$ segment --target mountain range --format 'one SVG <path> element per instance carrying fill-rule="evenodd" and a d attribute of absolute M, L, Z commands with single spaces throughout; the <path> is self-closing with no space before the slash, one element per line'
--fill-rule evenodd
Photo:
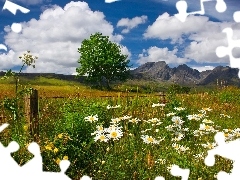
<path fill-rule="evenodd" d="M 238 75 L 239 68 L 233 68 L 226 66 L 227 67 L 219 66 L 216 67 L 212 70 L 208 70 L 200 72 L 197 70 L 191 68 L 185 64 L 180 65 L 177 67 L 171 68 L 167 65 L 165 61 L 159 61 L 157 62 L 148 62 L 142 65 L 135 69 L 130 71 L 131 76 L 130 79 L 137 80 L 143 80 L 161 82 L 175 83 L 181 85 L 185 85 L 189 86 L 196 85 L 204 86 L 211 85 L 215 85 L 223 83 L 223 85 L 232 85 L 240 87 L 240 79 Z M 49 78 L 53 78 L 65 80 L 70 81 L 84 82 L 85 77 L 83 76 L 77 79 L 75 75 L 67 75 L 51 73 L 22 73 L 19 75 L 28 79 L 33 79 L 40 76 Z M 0 77 L 5 75 L 5 72 L 0 72 Z"/>
<path fill-rule="evenodd" d="M 211 85 L 215 84 L 220 83 L 227 85 L 232 85 L 239 86 L 240 88 L 240 78 L 238 77 L 238 73 L 239 69 L 237 68 L 233 68 L 226 66 L 227 67 L 219 66 L 216 67 L 212 70 L 208 70 L 200 72 L 198 70 L 190 68 L 185 64 L 180 65 L 177 67 L 171 68 L 167 65 L 165 61 L 159 61 L 157 62 L 148 62 L 131 71 L 131 75 L 133 79 L 137 79 L 152 80 L 160 82 L 169 82 L 178 84 L 183 85 Z"/>

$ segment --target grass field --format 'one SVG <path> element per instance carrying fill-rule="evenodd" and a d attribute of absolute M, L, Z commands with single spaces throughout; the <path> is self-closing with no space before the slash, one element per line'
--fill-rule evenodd
<path fill-rule="evenodd" d="M 158 176 L 162 176 L 166 179 L 181 179 L 170 174 L 169 168 L 174 164 L 178 165 L 182 168 L 190 169 L 189 179 L 215 179 L 214 176 L 221 170 L 229 172 L 232 167 L 232 161 L 216 156 L 216 163 L 213 167 L 209 167 L 204 164 L 204 159 L 207 154 L 207 150 L 214 148 L 214 135 L 219 131 L 223 131 L 228 141 L 239 138 L 240 134 L 240 123 L 239 119 L 240 105 L 240 90 L 233 87 L 212 90 L 205 93 L 167 94 L 167 102 L 164 106 L 159 101 L 159 97 L 154 94 L 143 94 L 147 97 L 140 97 L 140 93 L 109 92 L 91 89 L 83 85 L 74 83 L 68 86 L 67 82 L 40 78 L 34 85 L 31 81 L 31 87 L 38 89 L 41 99 L 39 103 L 39 143 L 44 162 L 43 168 L 47 171 L 59 171 L 59 161 L 67 158 L 71 163 L 66 175 L 75 180 L 84 175 L 88 175 L 95 179 L 131 179 L 135 180 L 142 179 L 153 179 Z M 5 110 L 10 126 L 2 134 L 7 135 L 7 139 L 1 137 L 1 141 L 5 146 L 12 140 L 16 140 L 22 149 L 12 155 L 19 164 L 24 164 L 33 156 L 27 152 L 26 147 L 32 140 L 28 132 L 28 125 L 23 115 L 18 121 L 13 121 L 12 113 Z M 1 99 L 6 96 L 14 98 L 14 85 L 10 85 L 7 81 L 0 85 Z M 54 99 L 45 97 L 62 96 L 67 97 L 62 99 Z M 112 98 L 99 98 L 107 95 L 116 97 Z M 26 82 L 23 87 L 28 86 Z"/>

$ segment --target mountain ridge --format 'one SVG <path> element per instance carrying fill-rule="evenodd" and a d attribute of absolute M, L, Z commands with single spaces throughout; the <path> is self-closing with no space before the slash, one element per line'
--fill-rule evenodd
<path fill-rule="evenodd" d="M 135 80 L 140 80 L 155 81 L 160 83 L 163 82 L 175 83 L 181 85 L 186 85 L 190 86 L 195 85 L 203 85 L 201 86 L 210 85 L 216 85 L 218 80 L 219 84 L 222 82 L 225 85 L 232 85 L 240 87 L 240 79 L 238 76 L 238 68 L 233 68 L 226 66 L 227 67 L 219 66 L 216 67 L 212 70 L 208 70 L 200 72 L 197 70 L 190 67 L 185 64 L 182 64 L 176 67 L 171 68 L 165 61 L 159 61 L 157 62 L 148 62 L 140 66 L 135 69 L 130 71 L 131 76 L 130 79 Z M 21 73 L 20 76 L 25 77 L 29 79 L 33 79 L 40 76 L 50 78 L 54 78 L 63 80 L 79 82 L 84 84 L 85 77 L 83 76 L 76 78 L 76 75 L 69 75 L 50 73 Z M 0 71 L 0 77 L 5 75 L 5 72 Z"/>
<path fill-rule="evenodd" d="M 200 72 L 197 70 L 190 67 L 185 64 L 182 64 L 176 67 L 170 68 L 166 62 L 164 61 L 159 61 L 157 62 L 148 62 L 131 71 L 131 75 L 133 79 L 155 80 L 159 82 L 171 82 L 176 83 L 182 85 L 205 85 L 216 84 L 218 80 L 220 84 L 221 80 L 223 82 L 227 85 L 235 85 L 240 86 L 240 79 L 238 76 L 238 68 L 232 68 L 228 66 L 224 67 L 222 66 L 218 66 L 216 67 L 212 70 L 208 70 Z"/>

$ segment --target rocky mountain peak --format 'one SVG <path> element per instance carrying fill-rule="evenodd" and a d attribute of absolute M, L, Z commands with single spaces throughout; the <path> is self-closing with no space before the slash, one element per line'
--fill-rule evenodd
<path fill-rule="evenodd" d="M 234 68 L 219 66 L 213 69 L 214 70 L 210 70 L 199 72 L 198 70 L 190 68 L 190 67 L 185 64 L 180 65 L 177 67 L 171 68 L 167 65 L 165 61 L 160 61 L 156 62 L 149 62 L 144 64 L 140 66 L 134 70 L 133 69 L 131 73 L 133 76 L 133 78 L 142 78 L 148 80 L 155 80 L 160 82 L 163 81 L 173 82 L 184 85 L 189 85 L 194 84 L 205 85 L 209 84 L 214 83 L 218 80 L 225 80 L 229 82 L 231 84 L 232 81 L 235 85 L 237 83 L 240 87 L 240 80 L 238 77 L 238 69 Z"/>

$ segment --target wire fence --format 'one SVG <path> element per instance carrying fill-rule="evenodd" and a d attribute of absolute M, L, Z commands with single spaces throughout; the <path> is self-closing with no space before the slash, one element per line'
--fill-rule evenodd
<path fill-rule="evenodd" d="M 140 95 L 132 95 L 126 94 L 124 95 L 120 93 L 116 94 L 118 95 L 114 95 L 108 96 L 110 95 L 94 96 L 85 96 L 87 95 L 81 96 L 83 95 L 78 94 L 75 96 L 51 96 L 53 97 L 38 96 L 37 98 L 39 102 L 37 103 L 39 104 L 38 111 L 41 112 L 44 105 L 45 104 L 50 100 L 67 100 L 83 99 L 88 100 L 102 99 L 107 100 L 113 103 L 113 104 L 117 104 L 120 98 L 121 103 L 123 101 L 128 101 L 126 102 L 130 103 L 134 100 L 132 99 L 141 98 L 139 99 L 146 98 L 158 98 L 159 103 L 167 104 L 166 95 L 164 92 L 159 92 L 158 94 Z M 9 117 L 9 113 L 7 113 L 6 109 L 5 109 L 3 104 L 3 100 L 0 100 L 1 104 L 0 113 L 0 124 L 5 123 L 7 118 Z M 34 99 L 33 96 L 32 99 Z"/>

